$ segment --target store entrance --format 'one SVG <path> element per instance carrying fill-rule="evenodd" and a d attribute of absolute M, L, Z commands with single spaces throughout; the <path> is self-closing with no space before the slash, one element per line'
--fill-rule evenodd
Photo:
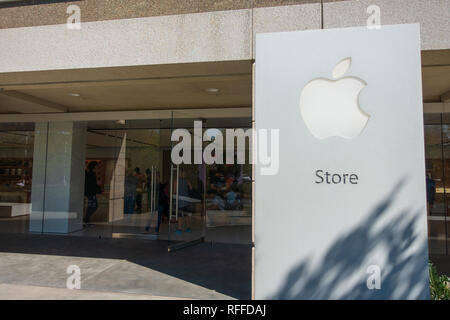
<path fill-rule="evenodd" d="M 130 121 L 120 120 L 118 121 L 107 121 L 89 122 L 88 127 L 85 164 L 86 170 L 85 189 L 97 189 L 96 194 L 85 194 L 83 221 L 83 228 L 79 233 L 83 235 L 89 235 L 110 236 L 114 238 L 133 238 L 156 239 L 159 233 L 158 222 L 158 202 L 159 184 L 163 182 L 166 177 L 161 177 L 162 167 L 162 156 L 164 149 L 169 147 L 166 142 L 169 120 L 138 120 Z M 90 175 L 96 178 L 89 180 Z"/>
<path fill-rule="evenodd" d="M 103 206 L 91 209 L 91 203 L 86 199 L 84 219 L 88 230 L 93 227 L 92 231 L 106 223 L 111 229 L 111 237 L 116 238 L 136 238 L 168 241 L 168 250 L 172 251 L 204 241 L 205 191 L 204 167 L 189 164 L 173 165 L 171 157 L 172 142 L 170 138 L 175 129 L 190 130 L 180 126 L 189 122 L 177 123 L 172 119 L 165 120 L 135 120 L 97 123 L 89 132 L 88 136 L 101 134 L 103 139 L 112 141 L 111 160 L 95 157 L 100 151 L 108 152 L 108 148 L 104 149 L 101 145 L 87 147 L 92 149 L 92 156 L 88 151 L 86 162 L 86 176 L 89 176 L 90 163 L 98 164 L 97 176 L 98 188 L 102 193 L 99 197 Z"/>
<path fill-rule="evenodd" d="M 223 139 L 223 157 L 225 157 L 226 130 L 242 129 L 247 131 L 251 126 L 251 116 L 235 116 L 236 112 L 209 113 L 205 118 L 186 110 L 169 112 L 167 117 L 151 119 L 113 120 L 93 120 L 54 122 L 2 124 L 1 194 L 0 232 L 47 234 L 58 234 L 80 237 L 141 239 L 165 243 L 169 252 L 203 242 L 251 245 L 252 239 L 252 167 L 249 161 L 249 139 L 245 140 L 247 160 L 244 164 L 216 162 L 207 164 L 201 155 L 199 161 L 194 161 L 194 153 L 205 150 L 215 139 Z M 172 135 L 180 130 L 188 135 L 192 148 L 187 152 L 193 161 L 180 163 L 172 160 L 172 152 L 182 140 L 180 136 L 171 142 Z M 200 140 L 200 150 L 194 148 L 194 139 Z M 195 123 L 200 123 L 200 128 L 195 129 Z"/>
<path fill-rule="evenodd" d="M 205 164 L 203 160 L 199 163 L 173 163 L 172 151 L 179 141 L 171 141 L 172 134 L 178 129 L 188 133 L 192 143 L 195 139 L 194 120 L 202 124 L 199 137 L 204 148 L 211 142 L 202 140 L 204 136 L 216 132 L 225 136 L 225 129 L 249 129 L 251 122 L 249 118 L 228 118 L 192 119 L 177 111 L 172 113 L 172 119 L 112 121 L 97 121 L 88 123 L 85 167 L 87 180 L 95 174 L 95 187 L 85 185 L 86 189 L 97 189 L 98 193 L 93 196 L 85 194 L 83 221 L 83 228 L 72 235 L 123 238 L 134 238 L 167 241 L 169 252 L 207 241 L 209 242 L 251 244 L 251 164 Z M 194 146 L 191 151 L 193 160 Z"/>

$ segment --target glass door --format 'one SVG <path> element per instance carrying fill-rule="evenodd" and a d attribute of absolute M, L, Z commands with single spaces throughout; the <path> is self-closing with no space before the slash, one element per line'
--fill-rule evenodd
<path fill-rule="evenodd" d="M 202 120 L 194 122 L 194 119 L 188 117 L 181 111 L 174 111 L 172 116 L 171 135 L 172 139 L 170 152 L 169 185 L 169 220 L 168 239 L 170 243 L 168 250 L 173 251 L 192 245 L 200 243 L 204 241 L 205 228 L 205 166 L 200 155 L 202 150 L 201 141 L 203 133 Z M 195 122 L 198 126 L 194 127 Z M 196 143 L 200 140 L 200 144 Z"/>
<path fill-rule="evenodd" d="M 231 118 L 217 117 L 205 119 L 192 118 L 188 116 L 188 111 L 176 111 L 173 116 L 171 159 L 172 202 L 169 211 L 172 212 L 169 236 L 171 241 L 194 242 L 227 243 L 247 245 L 252 244 L 252 165 L 250 159 L 251 118 Z M 234 141 L 227 141 L 228 137 L 233 137 Z M 181 186 L 177 195 L 177 185 Z"/>
<path fill-rule="evenodd" d="M 161 120 L 133 120 L 131 121 L 117 121 L 115 127 L 109 130 L 105 130 L 107 135 L 112 136 L 116 139 L 114 160 L 110 164 L 108 179 L 110 183 L 110 208 L 113 212 L 112 231 L 112 236 L 116 238 L 138 238 L 157 239 L 159 231 L 158 226 L 158 188 L 160 180 L 161 156 Z"/>

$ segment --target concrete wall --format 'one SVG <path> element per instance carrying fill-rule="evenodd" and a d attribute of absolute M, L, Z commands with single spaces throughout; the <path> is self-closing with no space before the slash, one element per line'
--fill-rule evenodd
<path fill-rule="evenodd" d="M 64 69 L 89 68 L 121 66 L 147 65 L 192 62 L 232 60 L 248 60 L 251 56 L 251 12 L 247 10 L 230 11 L 180 15 L 95 22 L 89 22 L 82 24 L 81 30 L 68 30 L 65 25 L 54 25 L 24 28 L 4 29 L 0 30 L 0 72 L 9 72 Z"/>
<path fill-rule="evenodd" d="M 160 16 L 219 11 L 248 9 L 255 8 L 313 3 L 320 3 L 321 0 L 188 0 L 162 0 L 87 0 L 42 4 L 46 2 L 51 2 L 52 0 L 33 1 L 41 4 L 23 6 L 16 4 L 10 5 L 0 4 L 0 28 L 11 28 L 42 25 L 61 24 L 65 23 L 69 15 L 66 12 L 69 5 L 76 5 L 80 8 L 82 21 L 86 22 L 112 20 Z M 345 0 L 324 0 L 327 1 L 347 1 Z"/>
<path fill-rule="evenodd" d="M 126 66 L 238 60 L 250 60 L 254 58 L 253 42 L 254 34 L 264 32 L 288 31 L 321 28 L 321 3 L 317 3 L 249 9 L 184 14 L 103 21 L 83 22 L 80 30 L 68 30 L 64 24 L 30 27 L 0 29 L 0 73 L 9 72 Z M 391 24 L 420 22 L 423 50 L 445 49 L 450 48 L 450 6 L 448 0 L 357 0 L 323 3 L 324 28 L 347 27 L 365 24 L 368 17 L 366 10 L 370 4 L 378 4 L 381 9 L 381 24 Z"/>

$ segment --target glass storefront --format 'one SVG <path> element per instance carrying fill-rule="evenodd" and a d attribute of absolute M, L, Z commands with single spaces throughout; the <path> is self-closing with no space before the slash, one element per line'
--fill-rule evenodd
<path fill-rule="evenodd" d="M 448 217 L 449 213 L 450 197 L 450 115 L 446 114 L 425 114 L 424 118 L 425 126 L 425 145 L 426 167 L 427 201 L 429 244 L 429 250 L 430 254 L 448 255 L 449 237 L 449 221 Z"/>
<path fill-rule="evenodd" d="M 31 193 L 33 166 L 34 124 L 30 123 L 9 123 L 7 124 L 0 124 L 0 232 L 8 232 L 19 233 L 28 232 L 29 226 L 29 219 L 31 211 Z"/>
<path fill-rule="evenodd" d="M 205 241 L 242 244 L 251 244 L 252 214 L 252 167 L 247 158 L 246 164 L 207 164 L 203 163 L 175 165 L 171 160 L 171 151 L 174 145 L 170 139 L 172 132 L 179 128 L 186 129 L 194 139 L 194 119 L 184 118 L 181 112 L 174 112 L 173 119 L 163 119 L 45 123 L 10 123 L 0 124 L 0 232 L 21 233 L 54 233 L 78 236 L 109 237 L 132 237 L 173 242 Z M 425 137 L 427 192 L 430 254 L 448 255 L 450 242 L 449 202 L 450 188 L 450 114 L 425 114 Z M 225 129 L 247 129 L 251 127 L 251 118 L 213 118 L 201 120 L 203 149 L 218 136 L 226 137 Z M 246 156 L 250 155 L 247 142 Z"/>
<path fill-rule="evenodd" d="M 169 246 L 187 242 L 204 241 L 251 245 L 252 201 L 252 173 L 248 155 L 249 141 L 246 141 L 247 164 L 213 164 L 197 163 L 176 165 L 171 162 L 171 151 L 176 142 L 171 142 L 171 134 L 176 129 L 186 129 L 194 139 L 194 118 L 183 118 L 183 112 L 174 112 L 173 119 L 153 119 L 133 120 L 2 124 L 0 140 L 0 232 L 27 233 L 52 233 L 91 237 L 139 238 L 151 240 L 169 240 Z M 248 129 L 251 125 L 251 118 L 214 118 L 200 120 L 202 124 L 201 134 L 211 140 L 201 142 L 204 148 L 215 138 L 207 136 L 221 134 L 225 140 L 225 129 Z"/>

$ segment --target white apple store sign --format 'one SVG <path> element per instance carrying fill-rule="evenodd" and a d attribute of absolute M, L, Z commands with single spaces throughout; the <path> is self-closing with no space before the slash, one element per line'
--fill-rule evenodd
<path fill-rule="evenodd" d="M 424 147 L 419 24 L 383 26 L 379 29 L 369 29 L 365 27 L 258 34 L 256 39 L 255 102 L 255 129 L 279 129 L 279 172 L 274 175 L 261 175 L 258 163 L 255 172 L 255 248 L 254 293 L 256 299 L 429 299 L 427 263 L 428 259 Z"/>

